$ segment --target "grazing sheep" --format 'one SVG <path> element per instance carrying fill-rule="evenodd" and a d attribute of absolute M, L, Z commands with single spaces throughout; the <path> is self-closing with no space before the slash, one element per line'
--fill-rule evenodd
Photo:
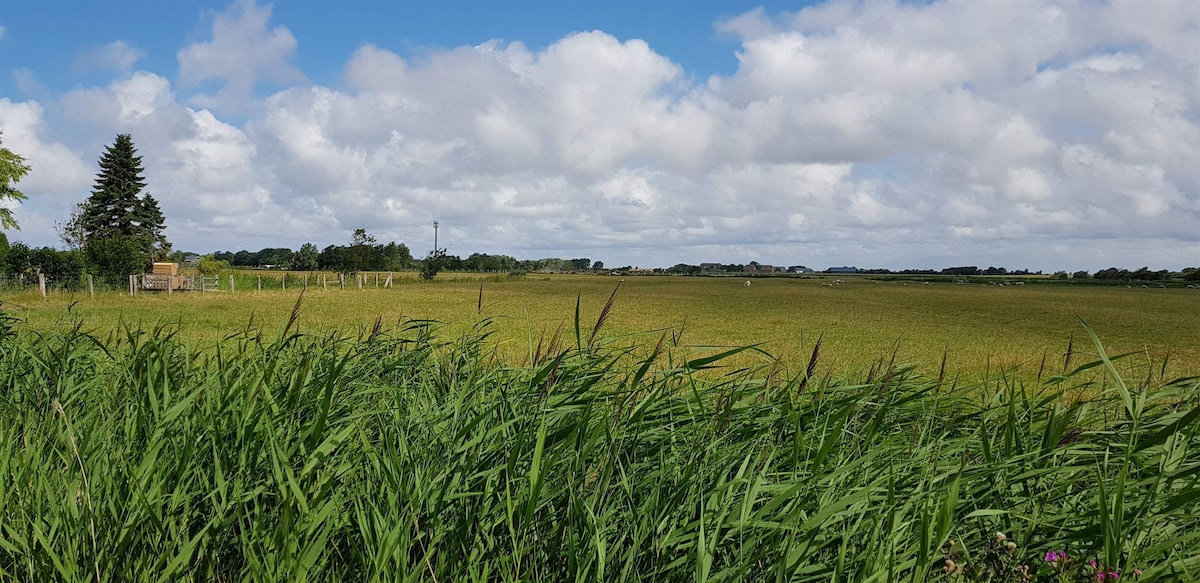
<path fill-rule="evenodd" d="M 744 283 L 744 287 L 751 287 L 751 282 L 748 280 L 747 279 Z"/>
<path fill-rule="evenodd" d="M 1189 289 L 1195 289 L 1195 286 L 1193 285 L 1187 285 L 1186 288 Z"/>

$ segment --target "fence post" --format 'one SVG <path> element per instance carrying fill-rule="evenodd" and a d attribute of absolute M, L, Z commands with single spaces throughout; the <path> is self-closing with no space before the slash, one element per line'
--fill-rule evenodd
<path fill-rule="evenodd" d="M 93 274 L 87 274 L 89 292 L 91 299 L 94 299 L 94 289 Z"/>
<path fill-rule="evenodd" d="M 308 275 L 306 272 L 303 277 L 303 289 L 307 290 L 308 282 Z"/>
<path fill-rule="evenodd" d="M 358 288 L 360 292 L 361 291 L 363 287 L 363 282 L 364 276 L 360 274 L 357 277 Z"/>
<path fill-rule="evenodd" d="M 393 273 L 389 272 L 386 279 L 384 286 L 385 288 L 389 288 L 392 287 L 393 283 L 392 278 L 392 274 Z"/>
<path fill-rule="evenodd" d="M 42 298 L 46 298 L 46 293 L 45 276 L 42 272 L 38 274 L 39 280 L 39 287 Z"/>
<path fill-rule="evenodd" d="M 379 286 L 379 274 L 377 273 L 375 273 L 375 287 L 378 288 Z"/>
<path fill-rule="evenodd" d="M 174 275 L 168 274 L 168 279 L 167 294 L 169 298 L 172 294 L 172 290 L 174 286 L 175 279 Z"/>
<path fill-rule="evenodd" d="M 323 273 L 322 278 L 322 284 L 325 291 L 327 291 L 328 288 L 327 283 L 327 279 L 325 275 Z"/>
<path fill-rule="evenodd" d="M 345 279 L 344 274 L 339 273 L 339 287 L 344 290 L 345 286 Z"/>
<path fill-rule="evenodd" d="M 232 294 L 235 290 L 234 279 L 234 275 L 230 273 L 229 278 L 229 289 Z"/>
<path fill-rule="evenodd" d="M 129 289 L 130 297 L 135 297 L 135 287 L 134 278 L 135 276 L 131 274 L 129 277 Z"/>
<path fill-rule="evenodd" d="M 261 292 L 262 288 L 261 277 L 261 275 L 257 275 L 257 291 Z"/>
<path fill-rule="evenodd" d="M 281 280 L 281 286 L 282 290 L 286 291 L 286 285 L 287 273 L 285 272 L 282 277 Z"/>

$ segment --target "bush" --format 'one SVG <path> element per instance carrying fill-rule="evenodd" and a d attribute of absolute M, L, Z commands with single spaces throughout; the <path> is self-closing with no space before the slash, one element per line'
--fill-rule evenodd
<path fill-rule="evenodd" d="M 215 275 L 224 270 L 229 269 L 230 265 L 228 261 L 215 259 L 212 255 L 204 255 L 197 261 L 196 266 L 197 270 L 203 275 Z"/>
<path fill-rule="evenodd" d="M 127 284 L 128 276 L 145 273 L 149 265 L 148 259 L 138 243 L 130 239 L 106 238 L 89 240 L 85 248 L 85 258 L 91 271 L 106 284 L 119 287 Z"/>

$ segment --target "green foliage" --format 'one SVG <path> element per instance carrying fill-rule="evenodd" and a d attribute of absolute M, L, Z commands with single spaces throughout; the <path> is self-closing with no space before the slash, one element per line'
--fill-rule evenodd
<path fill-rule="evenodd" d="M 319 256 L 319 252 L 316 246 L 311 243 L 304 243 L 293 257 L 291 264 L 292 270 L 307 271 L 316 271 L 319 267 L 318 260 Z"/>
<path fill-rule="evenodd" d="M 224 270 L 228 270 L 230 266 L 227 261 L 215 259 L 212 255 L 204 255 L 197 261 L 196 266 L 197 271 L 203 275 L 215 275 Z"/>
<path fill-rule="evenodd" d="M 110 286 L 119 287 L 126 284 L 128 276 L 145 273 L 150 266 L 150 261 L 139 244 L 133 239 L 119 238 L 108 238 L 90 239 L 85 247 L 84 253 L 87 263 L 101 281 Z"/>
<path fill-rule="evenodd" d="M 419 269 L 419 275 L 421 279 L 426 281 L 433 280 L 444 267 L 446 260 L 446 253 L 445 249 L 431 251 L 429 254 L 421 263 Z"/>
<path fill-rule="evenodd" d="M 1086 271 L 1075 271 L 1071 276 L 1072 279 L 1091 279 L 1091 275 Z"/>
<path fill-rule="evenodd" d="M 145 184 L 142 174 L 141 157 L 137 155 L 130 134 L 119 134 L 113 145 L 107 147 L 99 162 L 100 168 L 91 195 L 62 230 L 74 238 L 81 238 L 89 258 L 100 257 L 104 261 L 92 264 L 104 278 L 118 278 L 129 274 L 111 271 L 118 268 L 125 269 L 133 262 L 123 254 L 130 248 L 136 249 L 142 263 L 147 265 L 154 260 L 170 258 L 171 247 L 164 234 L 165 219 L 156 200 L 148 193 L 142 193 Z M 120 241 L 120 261 L 114 260 L 114 248 L 111 241 Z M 102 251 L 90 249 L 95 243 L 107 247 Z"/>
<path fill-rule="evenodd" d="M 377 250 L 375 246 L 376 239 L 361 228 L 353 231 L 349 245 L 342 254 L 343 260 L 342 271 L 352 276 L 359 271 L 365 269 L 370 265 L 379 262 L 374 256 Z"/>
<path fill-rule="evenodd" d="M 593 327 L 577 321 L 575 338 L 530 340 L 528 364 L 512 368 L 493 359 L 488 320 L 464 337 L 441 340 L 436 321 L 408 321 L 389 331 L 378 325 L 355 338 L 301 333 L 298 307 L 280 335 L 249 328 L 203 353 L 175 339 L 173 330 L 127 328 L 91 336 L 81 324 L 35 331 L 21 326 L 0 341 L 0 459 L 0 578 L 7 580 L 393 580 L 400 574 L 427 581 L 922 581 L 959 578 L 944 571 L 950 548 L 963 571 L 1011 575 L 1023 565 L 1035 581 L 1058 580 L 1044 553 L 1064 549 L 1079 557 L 1102 557 L 1106 570 L 1144 569 L 1141 581 L 1184 581 L 1199 568 L 1200 515 L 1197 378 L 1120 391 L 1099 391 L 1069 373 L 1038 386 L 1000 385 L 956 390 L 897 365 L 883 365 L 867 379 L 838 383 L 813 372 L 818 359 L 788 375 L 754 346 L 703 352 L 667 335 L 649 343 L 597 336 L 610 304 Z M 730 357 L 761 355 L 762 366 L 721 368 Z M 1095 512 L 1102 497 L 1121 508 L 1119 521 Z M 1007 532 L 1018 548 L 999 547 L 996 532 Z M 1107 357 L 1079 368 L 1112 370 Z"/>
<path fill-rule="evenodd" d="M 4 273 L 11 275 L 27 274 L 32 273 L 32 264 L 31 262 L 32 250 L 25 244 L 19 241 L 14 243 L 10 246 L 6 246 L 3 268 Z"/>
<path fill-rule="evenodd" d="M 0 201 L 9 200 L 20 202 L 28 197 L 14 187 L 32 168 L 25 162 L 24 158 L 3 147 L 2 132 L 0 132 Z M 11 208 L 0 207 L 0 229 L 19 229 L 19 225 L 13 217 Z"/>

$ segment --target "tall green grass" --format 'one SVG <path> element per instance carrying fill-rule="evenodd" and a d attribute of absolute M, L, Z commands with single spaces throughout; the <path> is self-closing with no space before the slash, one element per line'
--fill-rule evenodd
<path fill-rule="evenodd" d="M 1038 581 L 1053 576 L 1041 557 L 1050 549 L 1098 559 L 1128 575 L 1141 568 L 1141 581 L 1193 581 L 1200 577 L 1200 378 L 1128 386 L 1095 339 L 1096 359 L 1046 383 L 952 387 L 895 363 L 880 366 L 866 379 L 835 380 L 814 375 L 821 345 L 812 346 L 810 367 L 790 376 L 755 346 L 709 350 L 681 345 L 671 334 L 612 338 L 599 333 L 612 299 L 594 326 L 575 319 L 574 330 L 530 341 L 525 365 L 511 366 L 497 358 L 486 318 L 469 334 L 443 339 L 436 321 L 411 320 L 391 330 L 378 323 L 356 335 L 309 335 L 297 329 L 299 303 L 284 331 L 267 332 L 248 325 L 209 350 L 194 350 L 168 327 L 89 331 L 82 321 L 45 331 L 10 322 L 0 329 L 0 580 L 40 581 L 317 580 L 378 581 L 940 581 L 950 540 L 960 561 L 979 566 L 996 531 L 1019 543 L 1012 559 L 1028 565 Z M 747 353 L 763 354 L 762 366 L 725 368 L 723 361 Z M 1103 386 L 1087 386 L 1090 370 L 1103 367 L 1111 372 Z"/>

